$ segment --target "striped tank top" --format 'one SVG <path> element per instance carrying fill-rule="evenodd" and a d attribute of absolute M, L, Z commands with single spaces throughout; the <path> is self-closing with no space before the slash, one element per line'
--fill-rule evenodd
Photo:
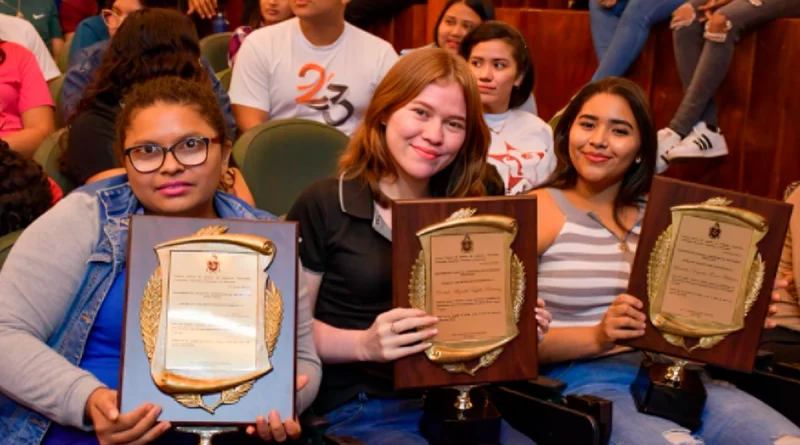
<path fill-rule="evenodd" d="M 551 326 L 559 327 L 595 325 L 599 322 L 617 295 L 626 291 L 636 247 L 638 243 L 645 201 L 639 201 L 640 212 L 635 224 L 622 240 L 609 230 L 593 212 L 580 210 L 570 203 L 561 190 L 549 188 L 547 190 L 565 217 L 565 223 L 553 243 L 539 258 L 538 277 L 538 297 L 544 300 L 553 317 Z"/>

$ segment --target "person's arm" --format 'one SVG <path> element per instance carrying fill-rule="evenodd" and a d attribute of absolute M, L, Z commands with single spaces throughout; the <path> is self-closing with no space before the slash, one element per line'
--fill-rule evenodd
<path fill-rule="evenodd" d="M 317 395 L 322 375 L 322 365 L 315 346 L 315 335 L 312 314 L 313 301 L 309 292 L 307 277 L 303 272 L 301 264 L 298 260 L 298 283 L 297 350 L 297 375 L 309 377 L 308 383 L 297 393 L 297 412 L 301 413 L 310 407 Z"/>
<path fill-rule="evenodd" d="M 52 53 L 54 58 L 56 59 L 59 57 L 60 53 L 63 48 L 65 42 L 63 38 L 53 38 L 51 41 Z"/>
<path fill-rule="evenodd" d="M 2 137 L 9 145 L 11 149 L 21 154 L 27 158 L 32 158 L 37 149 L 47 136 L 55 131 L 53 111 L 52 106 L 46 105 L 32 108 L 22 112 L 21 117 L 23 128 L 16 132 L 8 134 Z"/>
<path fill-rule="evenodd" d="M 26 48 L 32 52 L 46 81 L 50 81 L 60 76 L 61 72 L 56 64 L 52 55 L 48 49 L 46 44 L 30 22 L 21 19 L 20 30 L 24 35 Z"/>
<path fill-rule="evenodd" d="M 269 90 L 270 78 L 269 54 L 264 54 L 264 50 L 258 47 L 255 38 L 251 37 L 244 41 L 238 53 L 236 63 L 233 69 L 229 94 L 233 107 L 233 113 L 239 132 L 242 133 L 270 119 L 270 94 Z"/>
<path fill-rule="evenodd" d="M 60 424 L 80 428 L 84 427 L 84 411 L 89 396 L 98 388 L 103 386 L 92 374 L 75 366 L 46 344 L 63 320 L 87 272 L 87 265 L 99 233 L 99 206 L 92 196 L 80 192 L 70 194 L 26 229 L 14 246 L 0 273 L 0 350 L 4 352 L 0 364 L 0 393 L 5 395 Z"/>
<path fill-rule="evenodd" d="M 217 0 L 188 0 L 189 7 L 187 13 L 189 15 L 196 13 L 200 17 L 204 19 L 210 19 L 214 17 L 216 13 L 217 5 Z"/>
<path fill-rule="evenodd" d="M 64 44 L 64 36 L 59 19 L 58 12 L 54 2 L 51 2 L 49 21 L 49 27 L 51 38 L 51 43 L 53 56 L 57 59 Z"/>

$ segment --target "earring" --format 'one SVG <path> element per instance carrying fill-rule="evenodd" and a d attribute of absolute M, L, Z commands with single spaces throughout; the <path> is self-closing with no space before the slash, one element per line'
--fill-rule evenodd
<path fill-rule="evenodd" d="M 638 164 L 640 164 L 642 159 L 641 160 L 641 156 L 637 156 L 635 159 L 635 163 Z"/>

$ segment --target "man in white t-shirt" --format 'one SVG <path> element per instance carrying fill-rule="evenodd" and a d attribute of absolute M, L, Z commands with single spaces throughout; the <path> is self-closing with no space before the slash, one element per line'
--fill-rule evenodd
<path fill-rule="evenodd" d="M 318 121 L 335 127 L 349 136 L 358 126 L 379 82 L 398 58 L 390 43 L 344 22 L 344 11 L 348 0 L 290 0 L 295 18 L 254 31 L 244 42 L 238 53 L 229 92 L 238 129 L 243 132 L 269 119 L 300 118 Z"/>
<path fill-rule="evenodd" d="M 16 43 L 26 48 L 32 52 L 46 80 L 49 81 L 60 76 L 61 72 L 54 61 L 46 45 L 31 23 L 21 18 L 4 14 L 0 14 L 0 39 Z"/>

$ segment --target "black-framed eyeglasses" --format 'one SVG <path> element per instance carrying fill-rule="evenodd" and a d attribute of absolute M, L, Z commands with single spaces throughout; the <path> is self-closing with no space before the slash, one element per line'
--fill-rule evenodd
<path fill-rule="evenodd" d="M 217 137 L 213 138 L 201 137 L 188 137 L 178 142 L 170 147 L 165 147 L 155 144 L 144 144 L 128 148 L 124 150 L 124 154 L 130 161 L 134 169 L 140 173 L 150 173 L 160 169 L 164 162 L 168 151 L 172 153 L 176 161 L 185 167 L 195 166 L 203 164 L 207 159 L 209 146 L 210 142 L 219 143 L 220 139 Z"/>

